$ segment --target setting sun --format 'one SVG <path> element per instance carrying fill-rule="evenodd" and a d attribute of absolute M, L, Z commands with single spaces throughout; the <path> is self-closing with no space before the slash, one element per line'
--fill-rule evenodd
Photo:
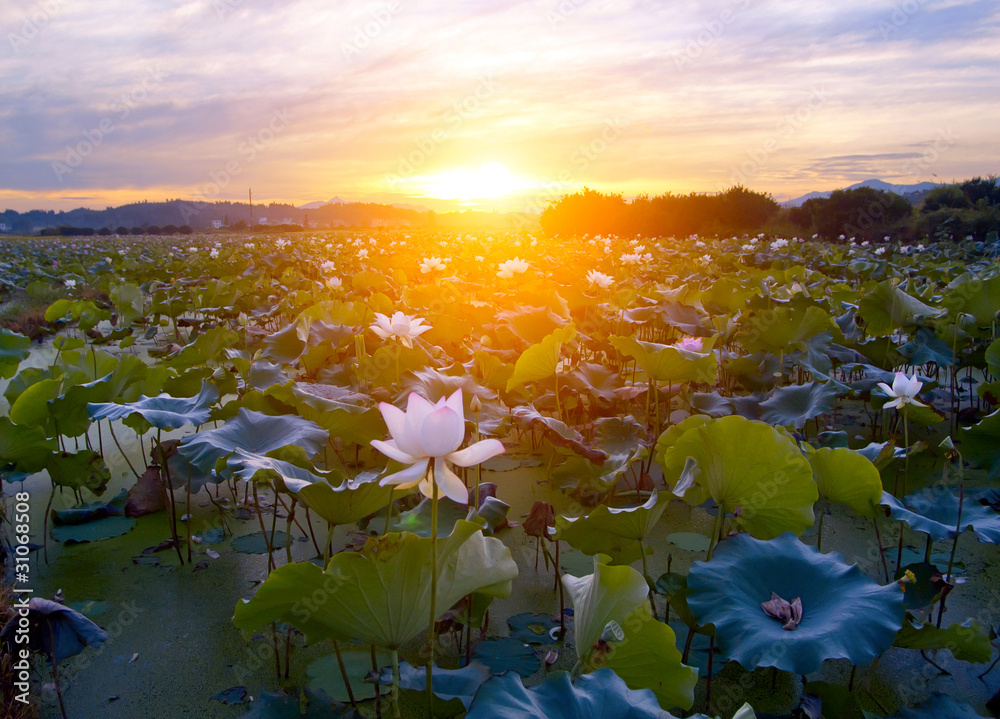
<path fill-rule="evenodd" d="M 425 183 L 426 195 L 440 199 L 452 199 L 465 201 L 481 199 L 497 199 L 506 195 L 515 187 L 517 183 L 511 171 L 502 163 L 494 161 L 485 164 L 477 170 L 453 170 L 429 177 Z"/>

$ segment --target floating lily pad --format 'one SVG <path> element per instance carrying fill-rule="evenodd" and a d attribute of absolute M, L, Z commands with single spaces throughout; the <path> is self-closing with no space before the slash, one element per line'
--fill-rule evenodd
<path fill-rule="evenodd" d="M 258 532 L 237 537 L 233 539 L 231 545 L 234 550 L 241 553 L 250 554 L 266 554 L 268 551 L 264 533 Z M 285 547 L 288 541 L 288 538 L 284 531 L 279 530 L 274 533 L 271 543 L 272 549 L 281 549 Z"/>
<path fill-rule="evenodd" d="M 54 526 L 51 531 L 51 535 L 55 540 L 66 544 L 94 542 L 123 535 L 132 530 L 136 523 L 134 519 L 118 516 L 114 516 L 76 525 L 70 525 Z"/>
<path fill-rule="evenodd" d="M 665 538 L 668 542 L 682 549 L 689 551 L 705 551 L 709 548 L 710 542 L 709 538 L 702 534 L 691 532 L 677 532 L 669 535 Z"/>
<path fill-rule="evenodd" d="M 467 666 L 454 670 L 442 669 L 434 665 L 432 681 L 432 690 L 435 696 L 447 702 L 456 699 L 461 700 L 464 709 L 468 709 L 478 689 L 491 675 L 490 668 L 474 660 Z M 399 663 L 400 688 L 410 690 L 424 692 L 426 685 L 426 667 L 414 667 L 404 661 Z M 384 685 L 392 685 L 392 667 L 383 667 L 378 681 Z M 440 716 L 436 708 L 433 715 Z"/>
<path fill-rule="evenodd" d="M 201 544 L 208 545 L 219 544 L 225 539 L 225 533 L 222 527 L 214 527 L 206 530 L 200 534 L 201 538 Z"/>
<path fill-rule="evenodd" d="M 332 653 L 308 664 L 307 673 L 309 686 L 315 689 L 322 689 L 337 701 L 346 702 L 350 700 L 336 654 Z M 375 685 L 363 680 L 373 670 L 370 650 L 343 650 L 341 653 L 355 699 L 360 700 L 373 698 L 375 694 Z M 385 652 L 377 652 L 376 661 L 379 668 L 391 663 L 391 655 Z"/>
<path fill-rule="evenodd" d="M 245 686 L 234 686 L 223 691 L 210 698 L 214 701 L 218 701 L 224 704 L 231 705 L 237 705 L 249 703 L 249 695 Z"/>
<path fill-rule="evenodd" d="M 522 460 L 512 457 L 500 455 L 488 460 L 482 463 L 483 469 L 491 471 L 502 472 L 516 469 L 522 466 Z"/>
<path fill-rule="evenodd" d="M 491 639 L 481 642 L 472 655 L 486 665 L 495 673 L 513 671 L 525 677 L 531 676 L 540 666 L 540 662 L 533 648 L 521 641 L 511 638 L 506 639 Z"/>
<path fill-rule="evenodd" d="M 263 693 L 253 702 L 251 710 L 238 719 L 347 719 L 358 715 L 349 705 L 345 706 L 335 702 L 323 693 L 307 689 L 305 702 L 296 695 Z"/>
<path fill-rule="evenodd" d="M 551 633 L 559 628 L 559 619 L 550 615 L 530 613 L 523 613 L 510 617 L 507 621 L 511 638 L 529 644 L 550 644 L 558 640 Z"/>

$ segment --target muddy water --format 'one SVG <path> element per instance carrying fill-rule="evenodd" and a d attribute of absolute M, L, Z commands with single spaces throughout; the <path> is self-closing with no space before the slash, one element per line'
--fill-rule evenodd
<path fill-rule="evenodd" d="M 124 719 L 152 715 L 169 719 L 197 716 L 238 717 L 247 710 L 212 701 L 214 695 L 236 685 L 245 685 L 252 696 L 277 688 L 269 639 L 246 642 L 230 621 L 238 600 L 251 596 L 266 574 L 266 556 L 235 553 L 228 538 L 210 548 L 222 555 L 216 560 L 206 554 L 207 546 L 195 546 L 192 564 L 180 565 L 173 551 L 154 554 L 158 564 L 137 564 L 132 560 L 170 536 L 165 514 L 139 518 L 133 531 L 121 537 L 92 543 L 63 546 L 49 539 L 47 566 L 40 556 L 33 566 L 32 585 L 39 596 L 50 596 L 61 588 L 68 604 L 77 605 L 112 635 L 100 650 L 89 649 L 64 663 L 60 676 L 69 717 Z M 973 704 L 982 712 L 985 701 L 1000 688 L 1000 668 L 981 681 L 975 678 L 985 667 L 955 661 L 943 650 L 934 659 L 953 675 L 941 676 L 915 652 L 891 650 L 873 667 L 859 668 L 856 679 L 888 710 L 894 710 L 900 693 L 914 700 L 937 689 Z M 966 563 L 969 580 L 951 595 L 945 624 L 977 616 L 985 626 L 1000 622 L 1000 549 L 978 544 L 970 532 L 960 540 L 958 558 Z M 518 527 L 499 533 L 521 568 L 511 599 L 493 602 L 491 632 L 506 635 L 505 618 L 524 611 L 558 612 L 551 571 L 534 569 L 535 543 Z M 747 700 L 760 712 L 787 713 L 801 687 L 801 678 L 758 670 L 745 682 L 743 669 L 729 664 L 714 681 L 713 694 L 725 717 Z M 674 571 L 682 572 L 704 555 L 670 546 L 665 536 L 682 530 L 709 534 L 713 519 L 702 511 L 676 502 L 670 506 L 654 532 L 649 568 L 654 577 L 667 570 L 668 558 Z M 834 508 L 824 526 L 824 551 L 840 551 L 848 561 L 857 561 L 870 576 L 881 577 L 872 525 Z M 484 472 L 483 480 L 497 482 L 499 498 L 512 505 L 510 517 L 520 519 L 538 498 L 554 502 L 558 510 L 570 507 L 568 501 L 548 489 L 541 466 L 522 466 L 505 472 Z M 50 484 L 43 472 L 24 483 L 31 495 L 35 542 L 39 540 Z M 43 719 L 60 717 L 49 671 L 40 667 L 39 680 L 32 688 Z M 327 644 L 294 649 L 289 686 L 306 684 L 305 667 L 313 660 L 331 652 Z M 217 512 L 203 493 L 192 499 L 192 529 L 195 534 L 218 524 Z M 105 499 L 135 480 L 106 437 L 105 450 L 115 474 Z M 831 661 L 808 679 L 847 684 L 851 668 L 845 661 Z M 302 561 L 316 554 L 310 541 L 293 542 L 293 559 Z M 124 429 L 118 433 L 134 463 L 140 452 L 134 434 Z M 236 535 L 259 531 L 256 520 L 228 520 Z M 575 650 L 567 643 L 556 667 L 570 668 Z M 72 495 L 57 493 L 52 506 L 63 509 L 73 504 Z M 922 552 L 923 538 L 907 532 L 907 544 Z M 886 521 L 882 526 L 885 543 L 895 543 L 895 532 Z M 704 680 L 699 685 L 695 709 L 704 709 Z M 51 361 L 44 351 L 33 353 L 30 364 Z M 337 534 L 335 544 L 342 547 L 346 537 Z M 407 654 L 415 658 L 420 652 L 412 647 Z"/>

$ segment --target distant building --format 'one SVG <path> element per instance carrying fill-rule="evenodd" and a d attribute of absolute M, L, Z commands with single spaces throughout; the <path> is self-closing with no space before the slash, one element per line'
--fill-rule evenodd
<path fill-rule="evenodd" d="M 212 227 L 215 229 L 221 229 L 223 226 L 223 221 L 221 220 L 212 220 Z"/>

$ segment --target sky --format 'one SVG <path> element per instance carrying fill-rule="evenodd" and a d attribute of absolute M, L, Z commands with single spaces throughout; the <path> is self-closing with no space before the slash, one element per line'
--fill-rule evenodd
<path fill-rule="evenodd" d="M 774 0 L 505 0 L 345 2 L 255 0 L 141 1 L 0 0 L 0 209 L 102 208 L 144 199 L 244 200 L 252 187 L 255 201 L 307 202 L 332 199 L 523 211 L 535 211 L 584 186 L 624 195 L 721 191 L 736 183 L 783 199 L 876 177 L 893 183 L 946 182 L 1000 171 L 1000 4 L 993 0 L 845 0 L 802 3 Z"/>

